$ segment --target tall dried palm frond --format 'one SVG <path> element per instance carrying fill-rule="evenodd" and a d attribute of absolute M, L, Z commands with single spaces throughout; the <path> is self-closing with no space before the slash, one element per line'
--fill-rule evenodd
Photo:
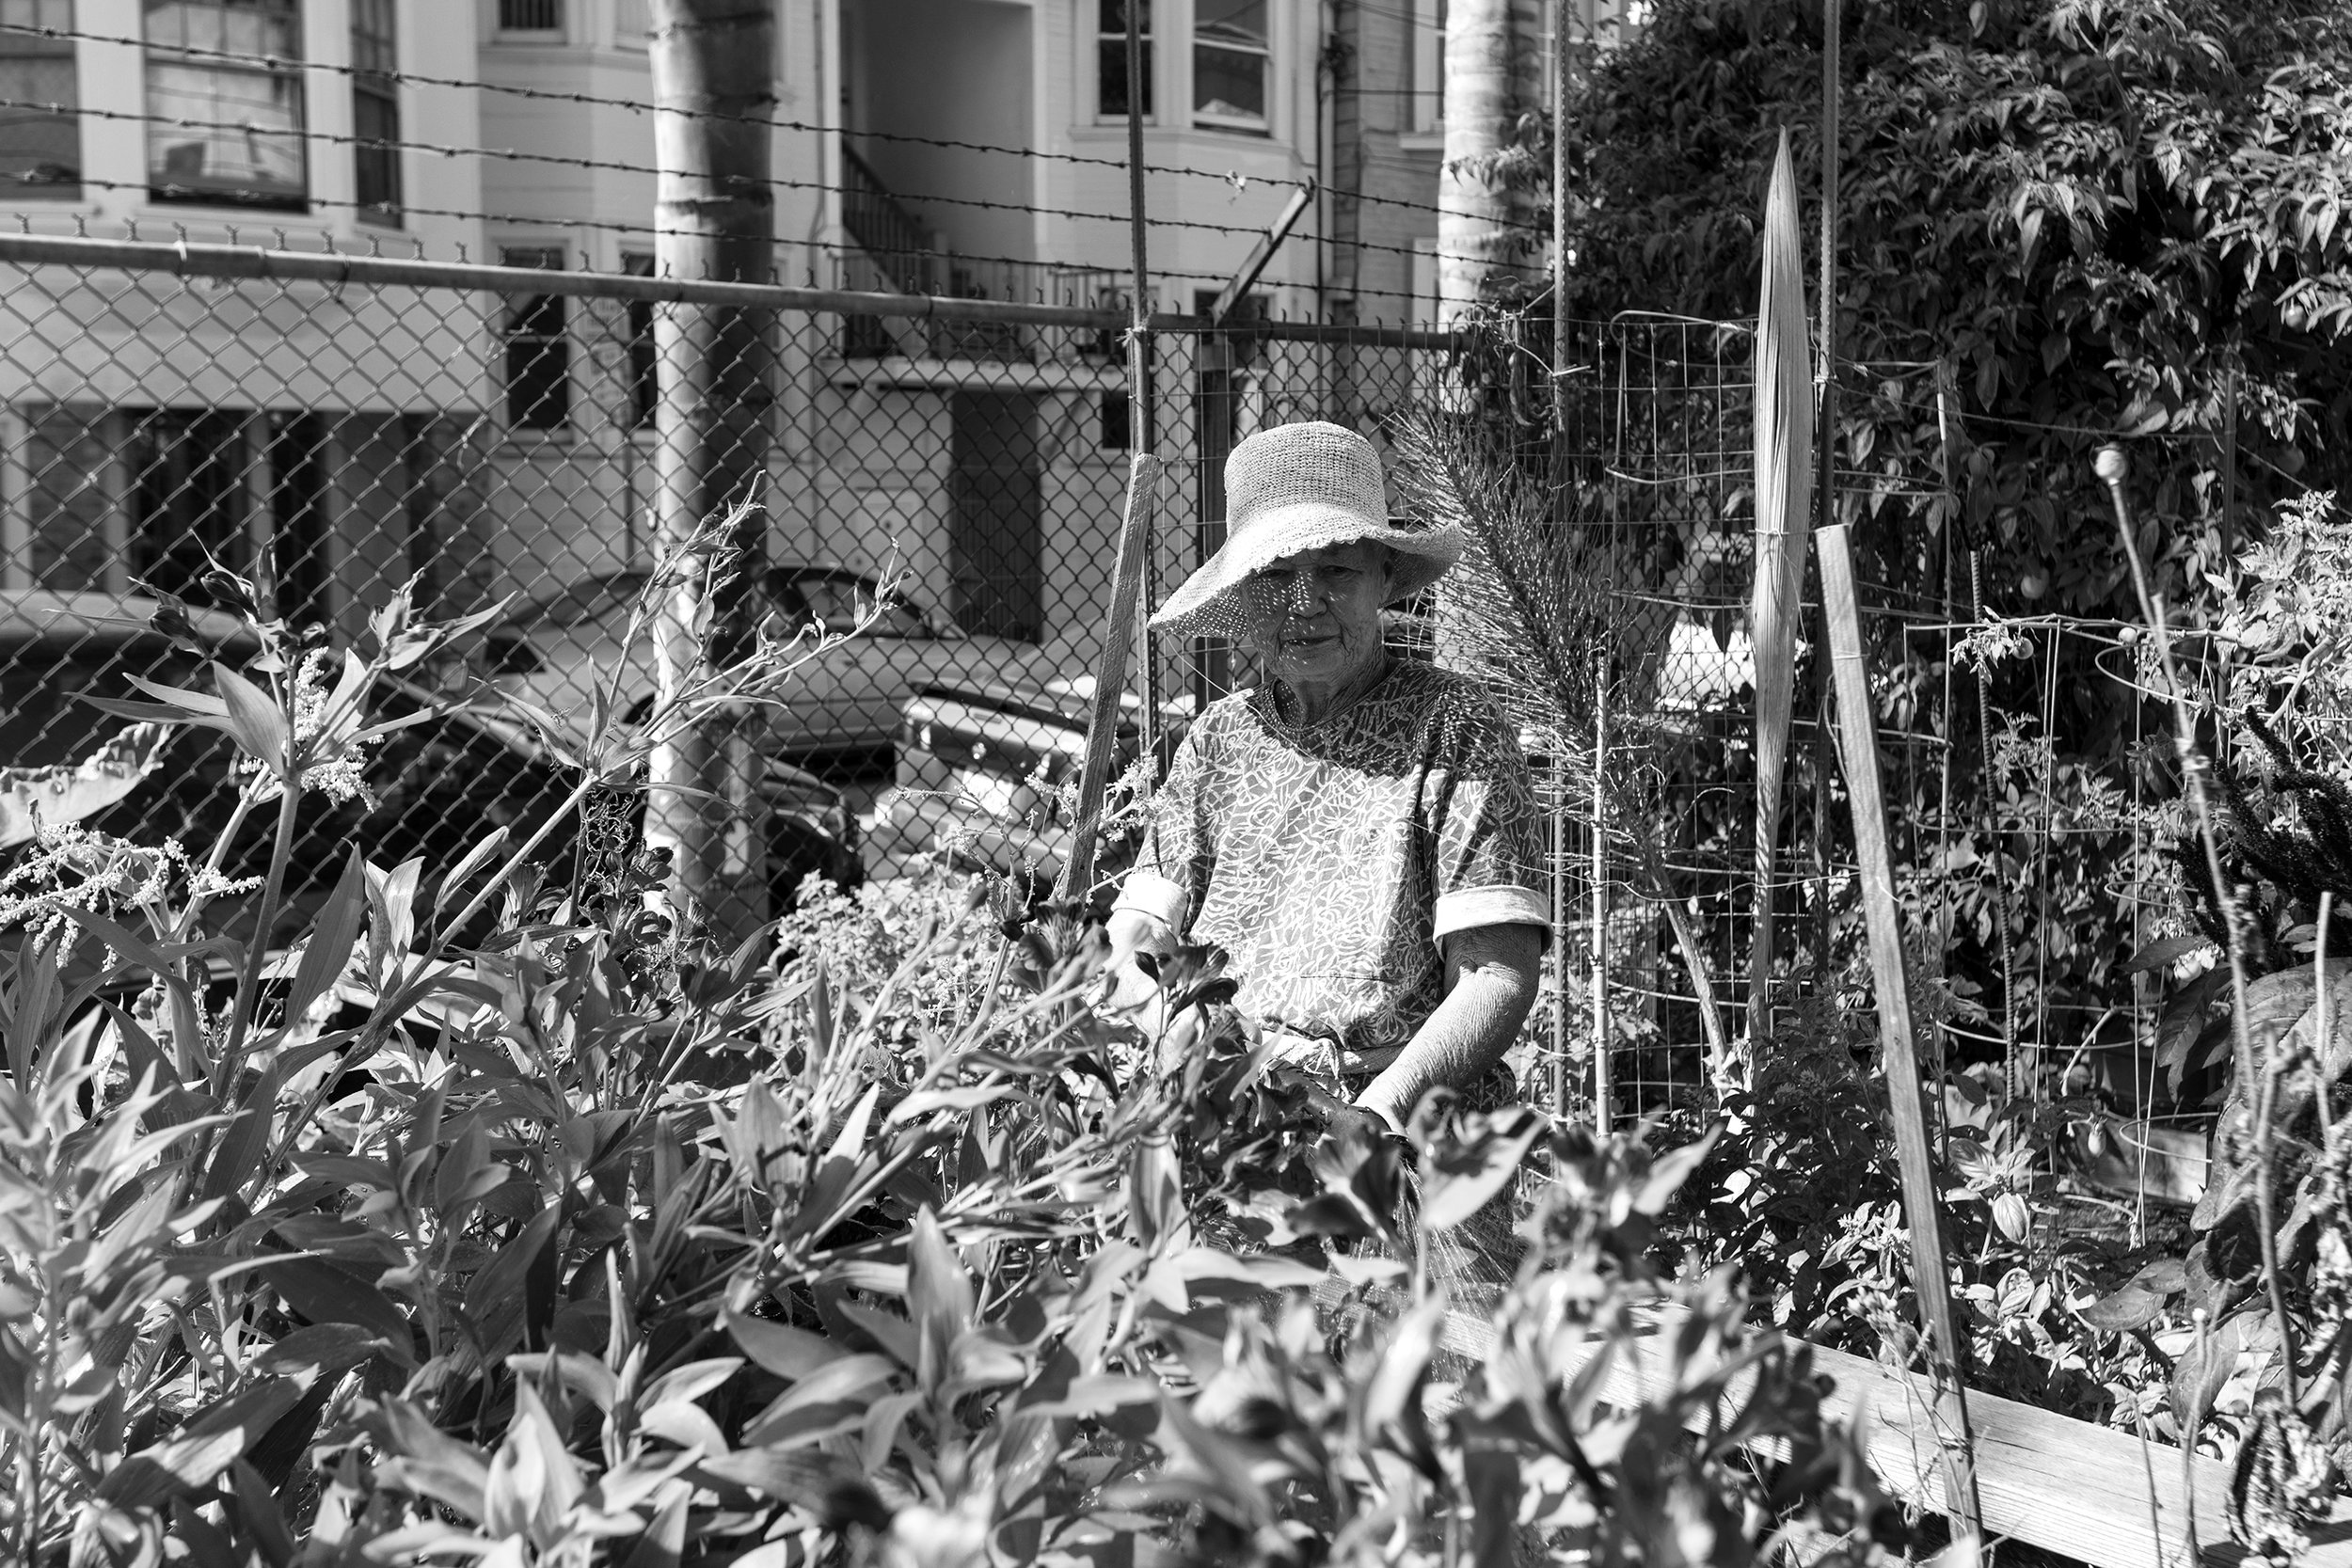
<path fill-rule="evenodd" d="M 1391 427 L 1398 494 L 1410 515 L 1433 524 L 1459 524 L 1470 541 L 1462 562 L 1440 582 L 1440 656 L 1450 666 L 1481 678 L 1551 765 L 1539 784 L 1556 809 L 1586 813 L 1597 794 L 1612 841 L 1627 856 L 1637 889 L 1662 908 L 1686 962 L 1708 1036 L 1710 1066 L 1719 1071 L 1727 1048 L 1704 953 L 1683 903 L 1673 896 L 1657 848 L 1657 808 L 1643 787 L 1658 734 L 1655 684 L 1671 628 L 1672 615 L 1628 613 L 1619 563 L 1595 492 L 1512 450 L 1509 435 L 1488 422 L 1426 410 L 1401 417 Z M 1608 755 L 1596 748 L 1597 719 L 1606 713 Z"/>
<path fill-rule="evenodd" d="M 1767 198 L 1756 346 L 1754 434 L 1756 493 L 1755 571 L 1750 624 L 1756 661 L 1757 798 L 1754 931 L 1750 954 L 1749 1048 L 1765 1037 L 1772 959 L 1774 860 L 1794 696 L 1794 657 L 1808 536 L 1815 408 L 1793 169 L 1788 133 L 1783 130 Z"/>
<path fill-rule="evenodd" d="M 1481 678 L 1512 718 L 1558 766 L 1561 785 L 1573 796 L 1590 792 L 1595 704 L 1607 695 L 1596 686 L 1596 662 L 1610 651 L 1613 604 L 1609 544 L 1591 499 L 1566 488 L 1567 505 L 1559 505 L 1551 478 L 1511 451 L 1509 434 L 1484 420 L 1426 410 L 1402 415 L 1391 427 L 1399 498 L 1412 515 L 1432 525 L 1459 525 L 1469 540 L 1462 562 L 1439 583 L 1441 655 L 1447 664 Z"/>

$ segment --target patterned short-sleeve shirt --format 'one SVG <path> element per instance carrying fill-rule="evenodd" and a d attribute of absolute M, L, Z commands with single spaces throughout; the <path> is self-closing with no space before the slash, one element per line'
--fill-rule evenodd
<path fill-rule="evenodd" d="M 1398 660 L 1362 698 L 1311 726 L 1293 726 L 1279 718 L 1269 688 L 1233 694 L 1209 706 L 1185 736 L 1153 808 L 1152 832 L 1118 903 L 1157 916 L 1192 941 L 1224 947 L 1242 984 L 1235 1005 L 1281 1035 L 1329 1049 L 1325 1061 L 1374 1069 L 1391 1061 L 1439 1003 L 1444 979 L 1439 940 L 1455 931 L 1500 924 L 1549 925 L 1538 811 L 1518 741 L 1498 706 L 1472 680 L 1422 664 Z"/>

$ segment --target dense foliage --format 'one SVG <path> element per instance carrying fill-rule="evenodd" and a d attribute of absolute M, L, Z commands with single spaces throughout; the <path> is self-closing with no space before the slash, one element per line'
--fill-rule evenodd
<path fill-rule="evenodd" d="M 1843 7 L 1838 150 L 1836 515 L 1854 522 L 1883 604 L 1970 606 L 1969 550 L 1981 549 L 1982 601 L 1993 613 L 2082 617 L 2065 635 L 2027 626 L 1979 649 L 2010 654 L 1947 672 L 1926 639 L 1887 637 L 1881 653 L 1886 722 L 1950 739 L 1954 816 L 1914 908 L 1953 942 L 1946 962 L 1963 993 L 2068 1033 L 2120 1000 L 2136 930 L 2129 903 L 2132 795 L 2161 803 L 2178 787 L 2168 759 L 2137 744 L 2165 725 L 2145 712 L 2114 624 L 2137 620 L 2113 515 L 2090 459 L 2110 438 L 2125 444 L 2137 540 L 2178 622 L 2210 623 L 2233 543 L 2259 535 L 2273 504 L 2352 468 L 2352 283 L 2341 139 L 2352 115 L 2352 37 L 2340 8 L 2310 0 L 1902 0 Z M 1755 312 L 1763 191 L 1779 132 L 1789 131 L 1807 208 L 1820 192 L 1822 8 L 1791 0 L 1664 0 L 1634 44 L 1607 57 L 1570 119 L 1570 214 L 1577 258 L 1565 308 L 1578 320 L 1638 309 L 1738 320 Z M 1947 784 L 1929 769 L 1898 812 L 1926 821 Z M 1972 685 L 1990 681 L 1983 734 Z"/>

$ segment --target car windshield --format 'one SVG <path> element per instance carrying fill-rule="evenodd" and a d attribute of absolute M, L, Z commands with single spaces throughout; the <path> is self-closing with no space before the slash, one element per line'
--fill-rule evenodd
<path fill-rule="evenodd" d="M 883 598 L 876 614 L 877 583 L 873 579 L 852 577 L 810 575 L 797 579 L 793 585 L 812 619 L 828 634 L 846 634 L 855 630 L 870 616 L 873 621 L 866 635 L 897 638 L 923 638 L 931 634 L 922 610 L 905 597 L 895 593 Z"/>

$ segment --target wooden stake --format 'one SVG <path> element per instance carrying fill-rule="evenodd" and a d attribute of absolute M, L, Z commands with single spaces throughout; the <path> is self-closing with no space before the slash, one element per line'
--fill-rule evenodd
<path fill-rule="evenodd" d="M 1914 1281 L 1929 1331 L 1930 1359 L 1941 1409 L 1937 1434 L 1947 1460 L 1947 1502 L 1969 1533 L 1982 1540 L 1973 1449 L 1932 1167 L 1876 747 L 1874 709 L 1863 647 L 1848 525 L 1833 524 L 1819 531 L 1819 556 L 1839 721 L 1839 739 L 1850 793 L 1864 915 L 1870 947 L 1882 1043 L 1911 1243 Z"/>
<path fill-rule="evenodd" d="M 1094 841 L 1115 748 L 1143 572 L 1150 551 L 1162 466 L 1157 458 L 1141 451 L 1135 454 L 1114 577 L 1112 602 L 1104 621 L 1071 850 L 1062 871 L 1058 893 L 1061 899 L 1085 898 L 1092 888 L 1096 857 Z"/>

